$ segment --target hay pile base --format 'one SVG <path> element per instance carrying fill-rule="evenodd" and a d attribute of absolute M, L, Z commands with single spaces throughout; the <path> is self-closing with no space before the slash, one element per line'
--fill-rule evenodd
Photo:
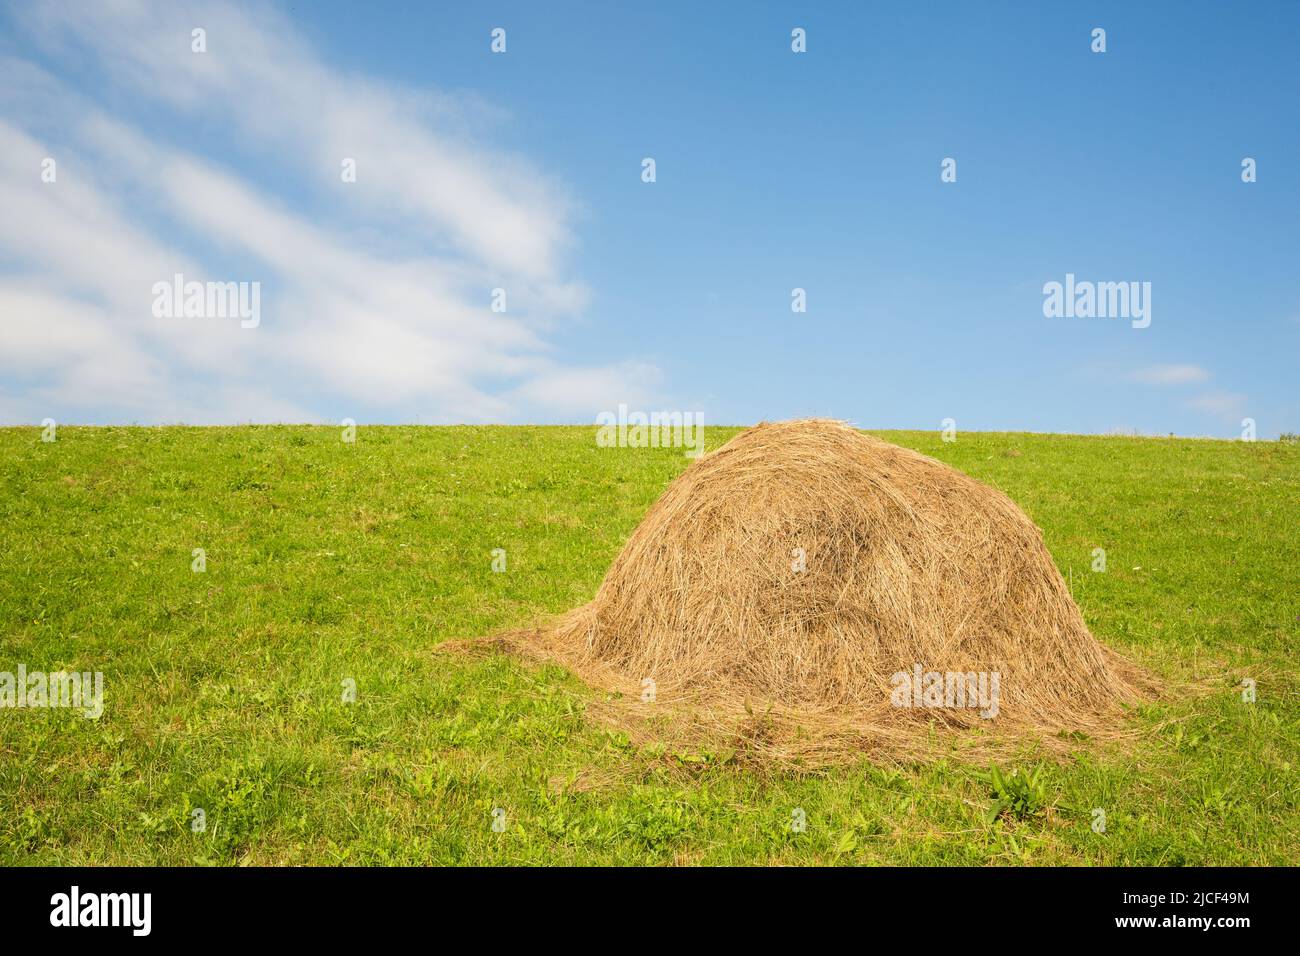
<path fill-rule="evenodd" d="M 817 758 L 865 751 L 888 755 L 933 750 L 936 736 L 972 745 L 1030 736 L 1057 750 L 1122 731 L 1124 708 L 1152 695 L 1152 679 L 1093 638 L 1032 521 L 1007 496 L 935 460 L 823 419 L 757 425 L 690 465 L 653 506 L 610 568 L 593 601 L 545 627 L 509 635 L 510 643 L 569 667 L 590 684 L 621 694 L 611 711 L 654 733 L 669 726 L 703 737 L 722 735 L 747 751 L 782 757 Z M 913 674 L 922 672 L 998 675 L 997 714 L 990 719 L 974 707 L 899 706 L 899 673 Z"/>

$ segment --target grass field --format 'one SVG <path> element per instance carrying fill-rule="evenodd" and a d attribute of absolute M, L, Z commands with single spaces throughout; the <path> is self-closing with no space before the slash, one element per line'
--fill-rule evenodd
<path fill-rule="evenodd" d="M 863 763 L 816 774 L 751 768 L 718 751 L 681 753 L 633 744 L 583 714 L 594 694 L 559 668 L 434 651 L 445 638 L 480 636 L 588 601 L 622 542 L 687 459 L 676 449 L 597 449 L 591 427 L 359 428 L 354 445 L 328 427 L 61 428 L 51 444 L 35 428 L 0 429 L 0 669 L 103 671 L 104 715 L 95 721 L 65 709 L 0 709 L 0 864 L 1298 864 L 1300 855 L 1300 444 L 965 433 L 948 445 L 935 433 L 875 433 L 938 458 L 1005 491 L 1039 524 L 1095 635 L 1175 684 L 1197 680 L 1199 689 L 1134 714 L 1141 739 L 1124 748 L 1081 745 L 1069 761 L 1044 760 L 1030 745 L 1003 771 L 1039 772 L 1040 786 L 1020 788 L 1015 810 L 995 817 L 987 769 L 954 761 L 886 767 Z M 1241 680 L 1257 680 L 1257 701 L 1243 702 Z M 1095 547 L 1106 549 L 1107 571 L 1091 571 Z M 506 572 L 492 572 L 495 548 L 506 549 Z M 206 571 L 192 571 L 194 548 L 205 549 Z M 710 449 L 737 430 L 709 429 Z M 1093 832 L 1094 808 L 1105 810 L 1105 832 Z"/>

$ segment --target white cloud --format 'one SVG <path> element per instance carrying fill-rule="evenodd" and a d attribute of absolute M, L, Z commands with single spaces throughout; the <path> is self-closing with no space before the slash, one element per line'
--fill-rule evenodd
<path fill-rule="evenodd" d="M 1150 365 L 1131 374 L 1131 380 L 1145 384 L 1162 385 L 1176 385 L 1202 383 L 1209 380 L 1210 374 L 1204 369 L 1198 366 L 1189 364 Z"/>
<path fill-rule="evenodd" d="M 1212 389 L 1195 395 L 1182 402 L 1182 407 L 1211 415 L 1224 422 L 1239 423 L 1246 410 L 1248 399 L 1246 395 L 1219 389 Z M 1200 366 L 1189 364 L 1160 364 L 1146 367 L 1132 372 L 1129 376 L 1130 381 L 1159 386 L 1178 386 L 1204 384 L 1210 381 L 1212 375 Z"/>
<path fill-rule="evenodd" d="M 0 58 L 0 250 L 21 267 L 0 277 L 0 357 L 5 413 L 33 421 L 57 411 L 142 421 L 321 420 L 326 409 L 347 408 L 358 420 L 543 420 L 555 415 L 588 420 L 619 401 L 653 402 L 660 375 L 654 367 L 625 361 L 591 367 L 562 362 L 547 338 L 565 318 L 585 308 L 590 297 L 584 285 L 563 273 L 574 203 L 556 183 L 524 160 L 477 144 L 468 133 L 483 104 L 340 74 L 317 56 L 278 15 L 218 5 L 119 3 L 32 6 L 17 14 L 41 48 L 61 62 L 92 61 L 102 70 L 112 103 L 127 100 L 162 117 L 145 124 L 127 122 L 29 62 Z M 262 323 L 256 330 L 222 319 L 157 319 L 151 314 L 152 285 L 179 273 L 192 280 L 262 282 Z M 223 129 L 231 148 L 217 163 L 186 144 L 192 128 Z M 59 160 L 57 183 L 41 183 L 39 162 L 48 155 Z M 209 53 L 189 52 L 190 28 L 206 28 Z M 358 183 L 342 183 L 339 174 L 343 157 L 357 158 Z M 508 313 L 489 311 L 491 289 L 507 289 Z"/>
<path fill-rule="evenodd" d="M 396 87 L 331 69 L 300 39 L 294 24 L 271 10 L 206 3 L 117 1 L 34 5 L 21 14 L 35 35 L 51 43 L 71 43 L 78 52 L 101 59 L 108 74 L 129 91 L 161 100 L 181 112 L 233 125 L 232 132 L 310 173 L 321 186 L 338 186 L 341 160 L 347 156 L 359 161 L 358 190 L 396 212 L 437 224 L 439 237 L 493 265 L 537 277 L 552 274 L 560 248 L 567 242 L 566 203 L 557 186 L 520 158 L 463 142 L 458 102 L 448 97 Z M 197 24 L 207 31 L 207 53 L 197 54 L 190 50 L 190 30 Z M 444 121 L 436 132 L 429 121 Z"/>
<path fill-rule="evenodd" d="M 1203 393 L 1187 401 L 1186 407 L 1215 415 L 1225 420 L 1239 420 L 1245 413 L 1247 402 L 1247 396 L 1222 390 L 1217 390 Z"/>
<path fill-rule="evenodd" d="M 643 363 L 628 362 L 616 367 L 595 369 L 555 367 L 542 370 L 514 391 L 515 398 L 556 409 L 559 413 L 582 418 L 593 408 L 603 411 L 614 411 L 621 401 L 634 408 L 648 411 L 654 402 L 659 382 L 659 372 L 654 366 Z"/>

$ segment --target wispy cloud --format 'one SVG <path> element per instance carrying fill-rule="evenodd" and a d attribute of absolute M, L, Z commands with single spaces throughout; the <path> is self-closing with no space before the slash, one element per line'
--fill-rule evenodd
<path fill-rule="evenodd" d="M 550 343 L 557 325 L 588 307 L 590 290 L 565 271 L 575 202 L 557 182 L 524 159 L 487 147 L 471 133 L 483 104 L 339 73 L 302 42 L 277 14 L 223 6 L 120 2 L 37 6 L 16 13 L 35 46 L 58 64 L 88 63 L 104 77 L 97 99 L 88 99 L 52 72 L 20 58 L 0 61 L 0 252 L 14 264 L 0 279 L 0 411 L 33 421 L 59 410 L 65 418 L 153 421 L 316 420 L 341 414 L 373 419 L 508 420 L 565 416 L 587 418 L 621 400 L 650 401 L 659 387 L 659 370 L 633 361 L 592 367 L 563 361 Z M 262 282 L 262 324 L 254 330 L 218 319 L 154 318 L 151 287 L 177 273 L 196 280 Z M 197 25 L 207 30 L 208 52 L 190 52 L 190 30 Z M 496 287 L 507 290 L 507 312 L 489 310 Z M 57 181 L 41 182 L 44 158 L 57 160 Z M 341 181 L 342 160 L 356 160 L 356 183 Z M 229 150 L 198 149 L 216 131 Z M 133 103 L 129 119 L 99 103 Z"/>
<path fill-rule="evenodd" d="M 1248 406 L 1248 396 L 1220 388 L 1201 391 L 1180 402 L 1183 408 L 1206 414 L 1225 424 L 1238 425 L 1245 414 Z M 1203 367 L 1193 364 L 1157 364 L 1134 370 L 1127 375 L 1127 381 L 1148 385 L 1163 387 L 1174 387 L 1204 385 L 1212 380 L 1212 374 Z"/>
<path fill-rule="evenodd" d="M 1204 369 L 1198 366 L 1189 364 L 1163 364 L 1151 366 L 1137 370 L 1131 374 L 1130 379 L 1138 383 L 1157 385 L 1178 385 L 1202 383 L 1210 380 L 1210 374 Z"/>
<path fill-rule="evenodd" d="M 1198 395 L 1186 401 L 1186 407 L 1215 415 L 1226 421 L 1237 421 L 1245 414 L 1247 404 L 1247 395 L 1220 390 L 1215 390 Z"/>

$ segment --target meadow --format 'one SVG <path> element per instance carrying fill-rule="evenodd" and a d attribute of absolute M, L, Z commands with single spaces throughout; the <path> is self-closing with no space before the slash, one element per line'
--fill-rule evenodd
<path fill-rule="evenodd" d="M 560 668 L 497 654 L 440 653 L 439 643 L 525 625 L 589 600 L 618 549 L 668 483 L 690 463 L 679 449 L 598 448 L 591 427 L 359 427 L 351 444 L 333 427 L 60 427 L 51 443 L 35 428 L 0 428 L 0 671 L 102 671 L 105 709 L 97 720 L 62 708 L 0 708 L 0 865 L 31 864 L 860 864 L 1210 865 L 1300 864 L 1300 444 L 963 432 L 950 444 L 936 432 L 874 432 L 1005 490 L 1038 524 L 1094 635 L 1159 675 L 1174 692 L 1131 715 L 1137 738 L 1118 746 L 1082 740 L 1068 759 L 1051 759 L 1030 742 L 997 769 L 946 758 L 911 764 L 856 763 L 824 770 L 754 765 L 726 747 L 691 752 L 635 742 L 587 713 L 596 693 Z M 716 448 L 738 429 L 709 427 L 706 446 Z M 1105 549 L 1106 570 L 1094 571 L 1095 548 Z"/>

